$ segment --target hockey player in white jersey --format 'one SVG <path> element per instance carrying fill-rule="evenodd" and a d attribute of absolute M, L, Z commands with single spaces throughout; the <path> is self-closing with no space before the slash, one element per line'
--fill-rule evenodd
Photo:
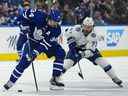
<path fill-rule="evenodd" d="M 119 86 L 122 87 L 122 81 L 118 78 L 113 69 L 111 65 L 104 59 L 103 58 L 98 49 L 97 50 L 97 45 L 98 37 L 96 33 L 95 33 L 93 29 L 94 29 L 94 22 L 92 18 L 90 17 L 86 17 L 83 21 L 82 27 L 81 25 L 75 25 L 74 27 L 67 29 L 66 30 L 65 37 L 66 35 L 68 46 L 69 44 L 69 50 L 66 57 L 64 64 L 64 73 L 70 68 L 74 66 L 81 58 L 85 58 L 92 62 L 95 65 L 99 65 L 106 73 L 112 80 L 115 83 Z"/>

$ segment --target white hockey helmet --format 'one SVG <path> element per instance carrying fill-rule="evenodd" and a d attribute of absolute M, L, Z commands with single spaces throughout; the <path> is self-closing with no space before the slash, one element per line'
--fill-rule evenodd
<path fill-rule="evenodd" d="M 83 25 L 92 26 L 94 26 L 94 22 L 92 17 L 86 17 L 83 21 Z"/>

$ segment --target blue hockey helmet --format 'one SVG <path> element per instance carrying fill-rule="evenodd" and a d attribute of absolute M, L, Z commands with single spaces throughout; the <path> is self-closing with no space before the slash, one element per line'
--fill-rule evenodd
<path fill-rule="evenodd" d="M 59 10 L 51 10 L 49 15 L 50 19 L 55 21 L 56 22 L 60 22 L 61 20 L 61 14 Z"/>

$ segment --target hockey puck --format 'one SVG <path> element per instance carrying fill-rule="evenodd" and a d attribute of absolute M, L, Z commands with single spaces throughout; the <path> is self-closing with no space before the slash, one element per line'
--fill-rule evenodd
<path fill-rule="evenodd" d="M 22 90 L 18 90 L 18 92 L 22 92 Z"/>

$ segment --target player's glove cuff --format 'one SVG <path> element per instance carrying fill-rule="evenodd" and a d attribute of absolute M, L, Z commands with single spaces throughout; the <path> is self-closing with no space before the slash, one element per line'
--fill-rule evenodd
<path fill-rule="evenodd" d="M 85 55 L 84 57 L 87 58 L 89 58 L 93 56 L 94 55 L 92 51 L 90 50 L 86 50 L 84 51 Z"/>
<path fill-rule="evenodd" d="M 92 51 L 88 49 L 88 50 L 83 51 L 79 51 L 79 55 L 80 54 L 82 58 L 89 58 L 93 56 L 94 55 Z"/>

